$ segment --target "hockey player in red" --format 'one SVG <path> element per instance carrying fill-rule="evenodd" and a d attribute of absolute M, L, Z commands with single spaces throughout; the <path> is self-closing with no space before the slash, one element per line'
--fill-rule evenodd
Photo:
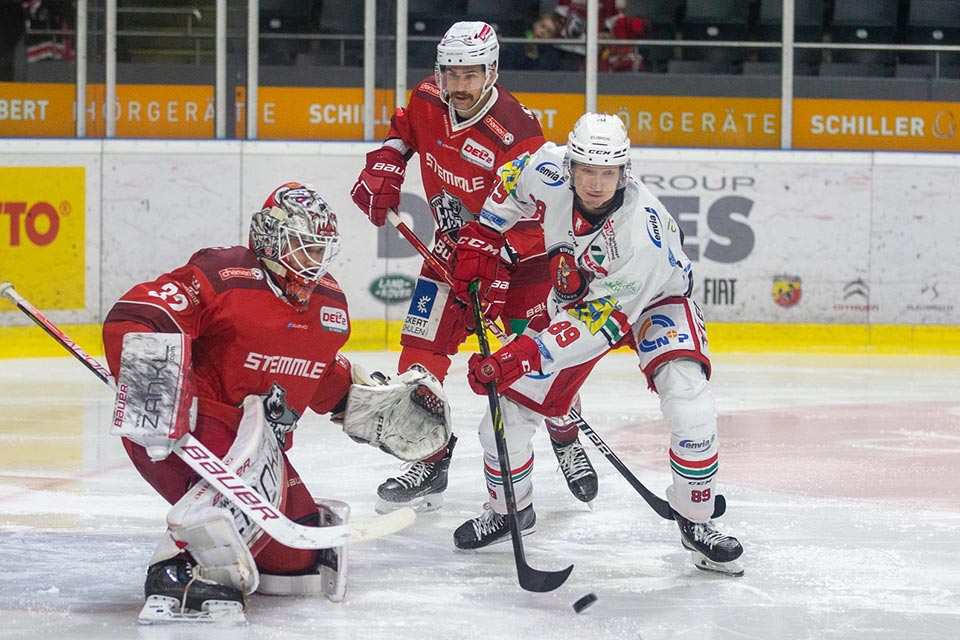
<path fill-rule="evenodd" d="M 484 231 L 474 220 L 496 181 L 496 168 L 514 158 L 534 150 L 545 142 L 536 116 L 498 84 L 499 43 L 492 27 L 484 22 L 459 22 L 452 25 L 438 44 L 435 74 L 414 87 L 408 107 L 396 110 L 384 145 L 368 154 L 365 166 L 351 192 L 354 201 L 376 226 L 383 226 L 388 210 L 398 208 L 407 161 L 418 152 L 424 191 L 437 225 L 432 253 L 446 265 L 459 238 L 485 244 Z M 442 276 L 424 263 L 402 331 L 398 372 L 418 362 L 442 381 L 446 376 L 451 359 L 471 331 L 472 321 L 468 308 L 452 296 Z M 519 332 L 540 312 L 550 284 L 541 230 L 534 219 L 519 221 L 506 236 L 510 247 L 500 258 L 509 265 L 484 311 L 487 318 L 500 318 L 510 332 Z M 417 463 L 400 476 L 379 485 L 377 511 L 384 512 L 405 504 L 427 511 L 441 508 L 447 473 L 456 438 L 452 437 L 445 451 Z M 551 440 L 571 492 L 581 501 L 590 502 L 597 494 L 597 476 L 578 439 L 578 429 L 559 418 L 548 422 Z M 560 167 L 543 166 L 544 181 L 560 179 Z"/>
<path fill-rule="evenodd" d="M 227 463 L 241 466 L 234 471 L 291 520 L 310 527 L 345 522 L 350 508 L 337 500 L 317 504 L 286 456 L 299 418 L 307 408 L 319 414 L 349 415 L 359 382 L 374 383 L 339 353 L 351 333 L 346 297 L 327 270 L 341 242 L 335 215 L 313 187 L 291 182 L 276 188 L 252 219 L 248 246 L 201 249 L 185 265 L 130 290 L 109 311 L 102 330 L 106 356 L 120 389 L 115 417 L 121 414 L 138 389 L 184 399 L 193 414 L 173 415 L 171 431 L 150 432 L 144 425 L 113 424 L 131 461 L 146 481 L 174 507 L 167 517 L 169 527 L 150 562 L 145 585 L 146 603 L 139 619 L 145 623 L 241 616 L 246 593 L 322 593 L 335 600 L 343 597 L 346 566 L 345 548 L 320 551 L 288 548 L 262 534 L 263 530 L 225 502 L 177 456 L 168 455 L 186 430 Z M 164 365 L 173 365 L 176 388 L 167 389 L 152 375 L 158 361 L 146 353 L 158 343 L 165 354 L 175 352 L 158 341 L 172 339 L 183 345 Z M 450 426 L 433 435 L 433 445 L 405 458 L 415 460 L 446 445 Z"/>

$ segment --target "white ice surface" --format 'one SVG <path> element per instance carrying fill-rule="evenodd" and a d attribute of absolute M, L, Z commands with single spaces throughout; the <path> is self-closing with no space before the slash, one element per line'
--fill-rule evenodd
<path fill-rule="evenodd" d="M 734 578 L 698 572 L 681 548 L 675 524 L 658 518 L 597 450 L 586 444 L 601 481 L 594 511 L 572 499 L 559 475 L 544 431 L 537 434 L 534 478 L 537 533 L 523 539 L 529 565 L 549 571 L 575 564 L 568 583 L 550 594 L 531 594 L 519 589 L 509 543 L 477 552 L 457 552 L 452 545 L 452 529 L 477 514 L 485 498 L 476 428 L 486 399 L 471 394 L 464 381 L 466 355 L 457 356 L 447 384 L 459 437 L 444 506 L 398 535 L 353 546 L 346 602 L 253 596 L 246 626 L 237 627 L 194 626 L 138 627 L 145 566 L 163 526 L 167 506 L 137 475 L 108 429 L 113 396 L 74 359 L 0 360 L 0 638 L 205 638 L 426 639 L 430 638 L 695 639 L 863 638 L 927 640 L 960 637 L 960 505 L 953 482 L 960 467 L 960 358 L 784 356 L 716 356 L 713 386 L 721 419 L 721 487 L 730 507 L 718 525 L 744 542 L 745 577 Z M 631 354 L 617 353 L 603 360 L 583 391 L 585 417 L 643 483 L 662 496 L 669 480 L 666 456 L 668 437 L 656 397 L 646 390 Z M 358 518 L 372 515 L 377 484 L 400 470 L 396 461 L 369 447 L 353 443 L 327 420 L 312 415 L 301 422 L 291 457 L 313 494 L 347 500 Z M 349 356 L 372 370 L 395 367 L 397 353 L 356 353 Z M 590 591 L 600 600 L 583 614 L 575 615 L 570 604 Z"/>

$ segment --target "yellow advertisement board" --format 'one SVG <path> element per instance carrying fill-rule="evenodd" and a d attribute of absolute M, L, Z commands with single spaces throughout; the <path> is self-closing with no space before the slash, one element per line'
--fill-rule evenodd
<path fill-rule="evenodd" d="M 833 99 L 796 99 L 794 103 L 793 147 L 797 149 L 847 150 L 933 151 L 957 153 L 960 149 L 957 133 L 957 118 L 960 113 L 957 103 L 929 102 L 845 100 Z"/>
<path fill-rule="evenodd" d="M 86 235 L 85 212 L 85 167 L 4 167 L 0 173 L 0 280 L 10 281 L 40 309 L 79 310 L 85 308 L 85 257 Z M 1 310 L 13 310 L 14 306 L 4 301 L 0 303 Z"/>

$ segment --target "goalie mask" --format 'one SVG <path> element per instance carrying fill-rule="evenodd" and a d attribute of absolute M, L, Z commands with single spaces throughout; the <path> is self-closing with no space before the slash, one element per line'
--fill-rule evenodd
<path fill-rule="evenodd" d="M 435 79 L 440 91 L 441 100 L 450 105 L 450 96 L 445 75 L 447 67 L 481 66 L 483 70 L 482 87 L 474 104 L 467 108 L 457 108 L 461 111 L 468 111 L 481 104 L 497 81 L 498 77 L 499 41 L 496 33 L 490 25 L 484 22 L 470 22 L 464 21 L 453 24 L 444 35 L 437 47 L 437 55 L 435 67 Z"/>
<path fill-rule="evenodd" d="M 621 189 L 625 187 L 630 173 L 630 153 L 631 143 L 622 120 L 616 116 L 604 114 L 587 113 L 579 118 L 568 138 L 564 160 L 564 178 L 574 187 L 570 169 L 572 163 L 604 167 L 621 167 L 620 179 L 617 188 Z"/>
<path fill-rule="evenodd" d="M 268 197 L 261 210 L 253 215 L 249 237 L 249 245 L 265 269 L 271 273 L 288 301 L 299 310 L 306 310 L 311 294 L 339 249 L 340 238 L 336 215 L 312 186 L 291 182 L 280 186 Z"/>

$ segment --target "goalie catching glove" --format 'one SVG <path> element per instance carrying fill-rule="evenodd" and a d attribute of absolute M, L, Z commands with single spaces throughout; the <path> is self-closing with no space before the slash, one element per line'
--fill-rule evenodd
<path fill-rule="evenodd" d="M 398 150 L 388 145 L 366 154 L 366 165 L 350 193 L 354 202 L 377 227 L 384 226 L 388 209 L 399 209 L 400 193 L 405 174 L 406 161 Z"/>
<path fill-rule="evenodd" d="M 364 442 L 381 449 L 402 460 L 411 462 L 421 460 L 437 453 L 445 446 L 452 432 L 450 409 L 440 381 L 419 364 L 412 365 L 408 371 L 392 378 L 386 378 L 380 374 L 377 380 L 367 376 L 354 363 L 353 372 L 355 383 L 351 385 L 343 418 L 343 431 L 355 441 Z"/>

